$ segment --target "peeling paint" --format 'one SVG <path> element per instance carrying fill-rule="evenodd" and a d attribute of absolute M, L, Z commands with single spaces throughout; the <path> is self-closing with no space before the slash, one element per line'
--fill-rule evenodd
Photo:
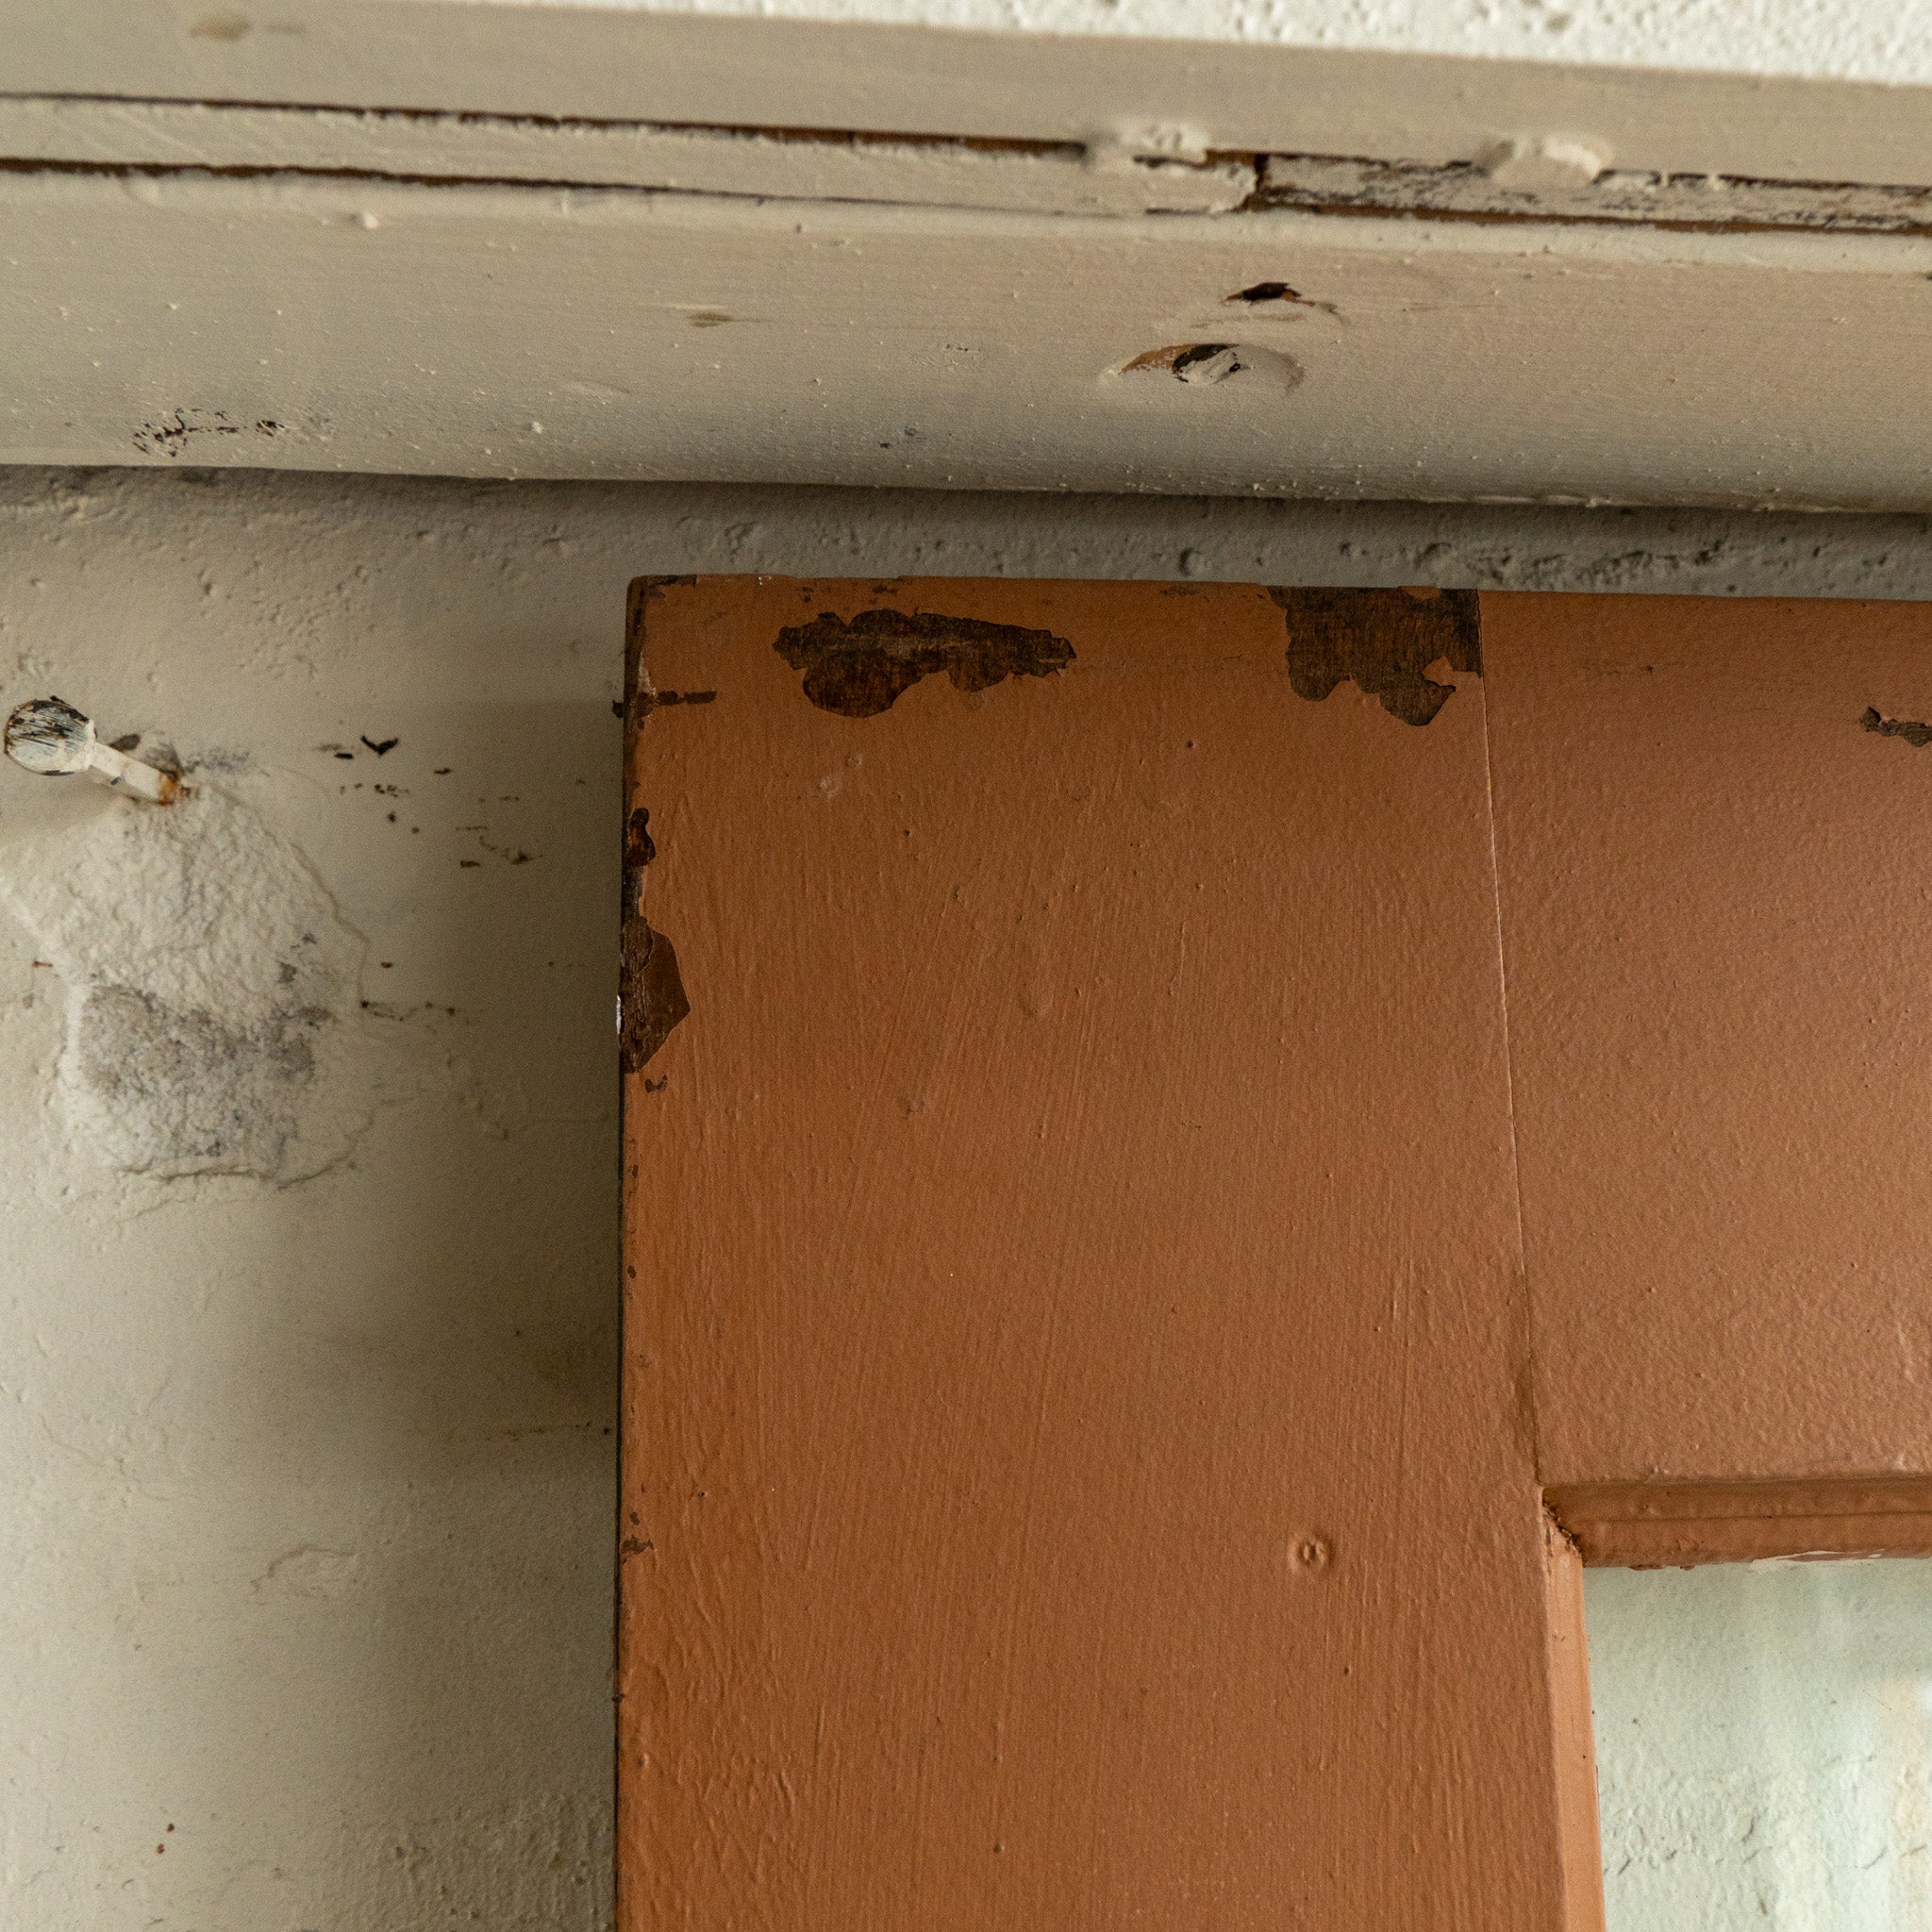
<path fill-rule="evenodd" d="M 1246 374 L 1274 379 L 1284 391 L 1298 387 L 1307 374 L 1301 364 L 1280 351 L 1256 344 L 1205 341 L 1164 345 L 1137 356 L 1119 368 L 1118 375 L 1139 375 L 1153 372 L 1164 373 L 1184 383 L 1216 385 Z"/>
<path fill-rule="evenodd" d="M 645 715 L 658 708 L 684 705 L 703 705 L 714 702 L 718 695 L 716 690 L 696 690 L 688 691 L 646 691 L 640 693 L 640 703 Z M 622 715 L 622 705 L 617 708 Z"/>
<path fill-rule="evenodd" d="M 1241 304 L 1252 307 L 1278 305 L 1320 312 L 1340 320 L 1341 310 L 1335 303 L 1306 297 L 1284 281 L 1262 281 L 1239 291 L 1224 299 L 1226 304 Z"/>
<path fill-rule="evenodd" d="M 621 959 L 620 1040 L 622 1066 L 625 1073 L 636 1073 L 647 1064 L 691 1010 L 673 942 L 636 910 L 625 921 Z"/>
<path fill-rule="evenodd" d="M 1900 739 L 1916 748 L 1923 748 L 1932 741 L 1932 724 L 1886 718 L 1874 708 L 1868 708 L 1859 721 L 1866 731 L 1881 736 Z"/>
<path fill-rule="evenodd" d="M 691 1010 L 673 941 L 650 924 L 643 910 L 644 874 L 658 855 L 646 808 L 633 806 L 625 820 L 617 1018 L 621 1066 L 626 1075 L 640 1072 Z M 714 702 L 716 691 L 658 692 L 652 685 L 644 655 L 648 609 L 673 587 L 696 581 L 691 576 L 661 574 L 634 578 L 629 587 L 626 622 L 626 681 L 633 713 L 626 726 L 629 743 L 658 708 Z"/>
<path fill-rule="evenodd" d="M 1012 676 L 1045 676 L 1064 669 L 1075 657 L 1071 642 L 1048 631 L 936 613 L 878 608 L 860 612 L 849 621 L 821 611 L 808 625 L 781 629 L 774 646 L 789 665 L 805 673 L 803 692 L 818 708 L 858 719 L 882 713 L 922 678 L 943 672 L 959 691 L 977 692 Z"/>
<path fill-rule="evenodd" d="M 626 822 L 625 866 L 627 879 L 654 861 L 657 855 L 656 843 L 648 829 L 649 810 L 638 806 L 630 810 Z"/>
<path fill-rule="evenodd" d="M 1427 676 L 1430 667 L 1444 661 L 1453 672 L 1482 674 L 1478 598 L 1474 592 L 1423 590 L 1274 589 L 1268 593 L 1286 618 L 1289 636 L 1287 658 L 1291 687 L 1301 698 L 1324 701 L 1341 681 L 1352 680 L 1391 715 L 1412 725 L 1427 725 L 1457 690 Z"/>
<path fill-rule="evenodd" d="M 648 828 L 648 808 L 633 807 L 626 820 L 624 869 L 625 908 L 620 967 L 619 1024 L 621 1063 L 625 1073 L 635 1073 L 647 1064 L 691 1010 L 674 945 L 666 936 L 650 925 L 642 911 L 643 872 L 656 858 L 658 849 Z"/>

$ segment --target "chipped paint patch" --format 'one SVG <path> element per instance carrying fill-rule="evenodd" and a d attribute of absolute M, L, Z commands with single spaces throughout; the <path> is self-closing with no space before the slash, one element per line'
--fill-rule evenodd
<path fill-rule="evenodd" d="M 223 409 L 177 408 L 170 414 L 140 425 L 132 432 L 132 442 L 138 453 L 177 460 L 202 441 L 250 436 L 270 441 L 290 434 L 290 425 L 280 421 L 263 417 L 237 423 Z"/>
<path fill-rule="evenodd" d="M 1306 296 L 1285 282 L 1275 280 L 1256 283 L 1224 298 L 1224 303 L 1245 305 L 1251 308 L 1280 308 L 1319 312 L 1337 320 L 1341 318 L 1340 308 L 1334 303 Z"/>
<path fill-rule="evenodd" d="M 977 692 L 1012 676 L 1045 676 L 1064 669 L 1075 657 L 1071 642 L 1048 631 L 930 612 L 906 612 L 882 608 L 863 611 L 848 621 L 822 611 L 808 625 L 781 629 L 774 646 L 789 665 L 805 673 L 803 692 L 816 707 L 854 718 L 871 717 L 889 709 L 904 692 L 925 676 L 943 673 L 961 692 Z"/>
<path fill-rule="evenodd" d="M 657 847 L 648 828 L 649 809 L 637 806 L 627 816 L 624 864 L 625 904 L 620 966 L 619 1024 L 621 1063 L 625 1073 L 637 1073 L 652 1058 L 691 1010 L 673 941 L 649 924 L 642 908 L 643 874 L 657 857 Z"/>
<path fill-rule="evenodd" d="M 1865 730 L 1881 736 L 1900 739 L 1916 748 L 1923 748 L 1932 741 L 1932 724 L 1884 717 L 1875 708 L 1868 708 L 1862 715 L 1860 722 Z"/>
<path fill-rule="evenodd" d="M 1270 379 L 1282 390 L 1292 390 L 1304 380 L 1306 372 L 1297 360 L 1276 350 L 1254 344 L 1208 341 L 1165 345 L 1136 356 L 1115 372 L 1123 376 L 1160 373 L 1191 385 L 1217 385 L 1245 375 L 1254 378 Z"/>
<path fill-rule="evenodd" d="M 649 1062 L 691 1010 L 672 941 L 653 927 L 639 909 L 625 921 L 621 965 L 620 1023 L 621 1063 L 625 1073 L 635 1073 Z"/>
<path fill-rule="evenodd" d="M 1481 675 L 1482 667 L 1478 598 L 1475 592 L 1420 590 L 1274 589 L 1268 592 L 1288 622 L 1287 658 L 1291 687 L 1298 696 L 1316 702 L 1325 700 L 1341 681 L 1352 680 L 1393 716 L 1411 725 L 1427 725 L 1457 689 L 1426 675 L 1440 661 L 1453 671 Z"/>

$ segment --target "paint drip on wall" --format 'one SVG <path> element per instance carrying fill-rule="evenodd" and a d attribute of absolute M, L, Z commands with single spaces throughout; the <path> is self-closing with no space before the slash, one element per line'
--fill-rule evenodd
<path fill-rule="evenodd" d="M 310 1177 L 344 1157 L 374 1113 L 367 1082 L 352 1065 L 364 940 L 346 924 L 306 859 L 237 797 L 201 780 L 165 810 L 113 803 L 86 819 L 0 848 L 0 899 L 25 924 L 65 985 L 67 1007 L 56 1087 L 74 1141 L 108 1167 L 158 1177 L 233 1174 L 283 1182 Z"/>

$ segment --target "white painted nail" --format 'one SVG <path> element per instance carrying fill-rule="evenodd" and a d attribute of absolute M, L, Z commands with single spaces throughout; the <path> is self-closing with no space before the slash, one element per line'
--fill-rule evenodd
<path fill-rule="evenodd" d="M 8 716 L 4 737 L 6 754 L 28 771 L 46 775 L 83 773 L 116 790 L 161 806 L 173 802 L 180 790 L 176 777 L 101 742 L 92 720 L 58 697 L 44 697 L 22 703 Z"/>

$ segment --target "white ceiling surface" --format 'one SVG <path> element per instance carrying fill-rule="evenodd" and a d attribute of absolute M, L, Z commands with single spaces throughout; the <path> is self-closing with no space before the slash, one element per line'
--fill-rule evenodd
<path fill-rule="evenodd" d="M 1320 47 L 1424 52 L 1502 59 L 1924 83 L 1932 80 L 1932 5 L 1926 0 L 611 0 L 623 9 L 926 24 L 1002 31 L 1142 36 Z M 538 4 L 580 8 L 588 0 L 538 0 Z"/>
<path fill-rule="evenodd" d="M 10 19 L 0 64 L 0 461 L 230 464 L 428 473 L 1468 499 L 1932 508 L 1932 226 L 1912 192 L 1932 183 L 1932 90 L 1852 79 L 1627 71 L 1464 57 L 1524 31 L 1522 7 L 1190 9 L 1186 45 L 1146 37 L 1181 20 L 1123 0 L 1120 33 L 1102 39 L 1083 0 L 1043 0 L 1059 38 L 1010 32 L 1021 13 L 986 7 L 982 31 L 451 0 L 38 0 Z M 1659 9 L 1657 43 L 1690 65 L 1729 20 L 1731 57 L 1774 71 L 1809 20 L 1815 74 L 1932 66 L 1932 35 L 1888 68 L 1882 47 L 1919 13 L 1772 7 Z M 1893 187 L 1886 233 L 1787 232 L 1776 190 L 1711 187 L 1708 219 L 1669 228 L 1589 214 L 1597 166 L 1628 202 L 1638 170 Z M 1259 151 L 1446 163 L 1460 215 L 1288 211 L 1244 203 Z M 1611 58 L 1645 10 L 1579 7 L 1536 44 Z M 1386 42 L 1381 51 L 1279 44 L 1315 27 Z M 798 141 L 797 128 L 925 136 L 922 142 Z M 1180 368 L 1126 366 L 1158 350 L 1221 345 Z"/>

